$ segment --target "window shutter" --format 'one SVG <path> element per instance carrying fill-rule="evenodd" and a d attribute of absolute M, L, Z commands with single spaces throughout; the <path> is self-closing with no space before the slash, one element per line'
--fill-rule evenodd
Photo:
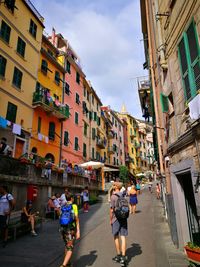
<path fill-rule="evenodd" d="M 17 106 L 13 104 L 10 102 L 8 102 L 7 110 L 6 119 L 14 123 L 16 122 Z"/>
<path fill-rule="evenodd" d="M 168 97 L 163 94 L 164 93 L 160 93 L 160 99 L 162 108 L 162 112 L 168 112 L 169 108 Z"/>
<path fill-rule="evenodd" d="M 97 121 L 97 112 L 94 112 L 94 121 Z"/>
<path fill-rule="evenodd" d="M 75 137 L 75 141 L 74 148 L 77 152 L 79 148 L 78 139 L 79 138 Z"/>
<path fill-rule="evenodd" d="M 60 73 L 57 71 L 55 71 L 55 81 L 58 86 L 60 83 Z"/>
<path fill-rule="evenodd" d="M 83 157 L 87 157 L 87 152 L 86 154 L 87 147 L 85 143 L 83 143 Z"/>
<path fill-rule="evenodd" d="M 47 74 L 48 66 L 48 64 L 46 60 L 42 60 L 41 69 L 43 73 Z"/>
<path fill-rule="evenodd" d="M 70 87 L 68 83 L 66 81 L 65 86 L 65 93 L 68 95 L 70 95 Z"/>
<path fill-rule="evenodd" d="M 54 122 L 50 122 L 49 125 L 49 139 L 53 141 L 55 140 L 55 123 Z"/>
<path fill-rule="evenodd" d="M 67 59 L 67 64 L 66 68 L 68 73 L 71 74 L 71 65 L 69 61 Z"/>
<path fill-rule="evenodd" d="M 92 138 L 94 141 L 96 136 L 96 132 L 95 128 L 92 128 Z"/>
<path fill-rule="evenodd" d="M 69 142 L 69 134 L 66 130 L 64 133 L 64 145 L 67 146 L 68 146 Z"/>
<path fill-rule="evenodd" d="M 5 76 L 5 72 L 7 60 L 1 55 L 0 56 L 0 76 L 4 77 Z"/>

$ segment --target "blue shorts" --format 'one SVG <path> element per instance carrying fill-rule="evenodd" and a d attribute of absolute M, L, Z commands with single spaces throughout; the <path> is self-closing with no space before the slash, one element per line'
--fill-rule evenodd
<path fill-rule="evenodd" d="M 123 236 L 127 236 L 128 234 L 128 227 L 127 220 L 125 220 L 121 222 L 120 223 L 117 219 L 112 225 L 112 232 L 113 236 L 119 236 L 117 235 Z"/>

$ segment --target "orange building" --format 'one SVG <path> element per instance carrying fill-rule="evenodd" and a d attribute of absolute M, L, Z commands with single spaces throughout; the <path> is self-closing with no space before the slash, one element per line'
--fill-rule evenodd
<path fill-rule="evenodd" d="M 31 144 L 30 148 L 32 152 L 37 152 L 38 155 L 45 158 L 50 159 L 56 164 L 59 164 L 61 159 L 61 151 L 62 129 L 62 122 L 66 120 L 69 116 L 69 111 L 68 106 L 63 104 L 63 92 L 64 84 L 65 70 L 59 57 L 59 51 L 43 34 L 42 41 L 42 46 L 40 56 L 40 64 L 38 72 L 38 80 L 35 91 L 33 95 L 33 105 L 34 109 Z"/>

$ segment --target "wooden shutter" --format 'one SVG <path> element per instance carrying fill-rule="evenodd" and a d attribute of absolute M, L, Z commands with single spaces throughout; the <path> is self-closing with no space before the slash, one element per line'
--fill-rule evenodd
<path fill-rule="evenodd" d="M 49 139 L 53 141 L 55 140 L 55 123 L 54 122 L 50 122 L 49 125 Z"/>
<path fill-rule="evenodd" d="M 162 93 L 160 93 L 160 98 L 162 110 L 162 112 L 168 112 L 169 108 L 168 97 L 166 96 Z"/>
<path fill-rule="evenodd" d="M 7 112 L 6 119 L 14 123 L 16 122 L 17 107 L 17 106 L 9 102 L 8 101 Z"/>
<path fill-rule="evenodd" d="M 1 55 L 0 56 L 0 76 L 4 77 L 5 76 L 5 72 L 7 60 Z"/>
<path fill-rule="evenodd" d="M 68 146 L 69 142 L 69 135 L 68 131 L 65 131 L 64 134 L 64 145 L 67 146 Z"/>

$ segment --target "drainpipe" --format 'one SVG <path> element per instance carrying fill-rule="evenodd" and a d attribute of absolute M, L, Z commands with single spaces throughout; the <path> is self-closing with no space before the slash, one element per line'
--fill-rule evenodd
<path fill-rule="evenodd" d="M 61 166 L 62 158 L 62 147 L 63 133 L 63 120 L 61 123 L 60 141 L 60 149 L 59 162 L 59 166 Z M 62 95 L 62 104 L 64 104 L 64 96 L 65 82 L 63 82 Z M 65 73 L 63 73 L 63 81 L 65 81 Z"/>

